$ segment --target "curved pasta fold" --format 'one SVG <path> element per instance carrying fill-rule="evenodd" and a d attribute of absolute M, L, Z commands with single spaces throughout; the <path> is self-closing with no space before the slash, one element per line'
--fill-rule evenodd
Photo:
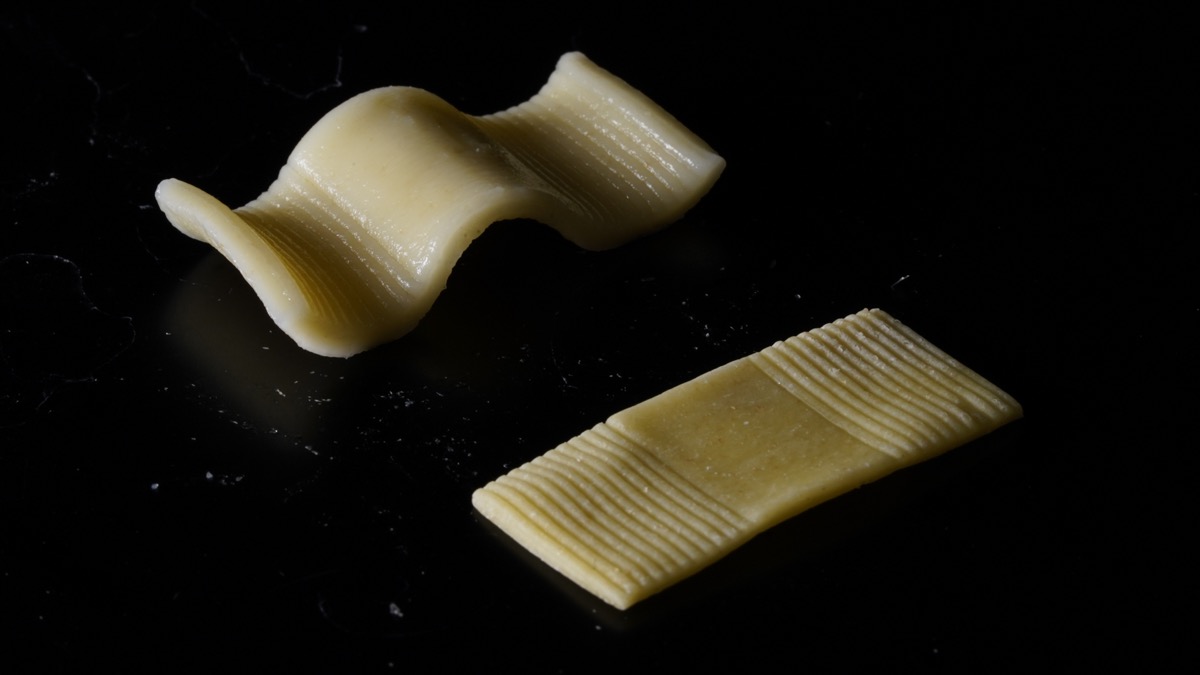
<path fill-rule="evenodd" d="M 155 198 L 171 223 L 183 233 L 212 245 L 237 267 L 261 299 L 272 319 L 303 348 L 325 356 L 348 356 L 408 333 L 429 310 L 463 251 L 491 222 L 524 217 L 548 224 L 578 246 L 597 250 L 616 246 L 676 221 L 710 189 L 724 168 L 724 160 L 704 142 L 646 96 L 576 52 L 562 56 L 546 85 L 527 102 L 489 116 L 469 116 L 422 89 L 389 86 L 360 94 L 331 111 L 301 139 L 272 185 L 258 198 L 234 210 L 202 190 L 173 178 L 158 185 Z"/>

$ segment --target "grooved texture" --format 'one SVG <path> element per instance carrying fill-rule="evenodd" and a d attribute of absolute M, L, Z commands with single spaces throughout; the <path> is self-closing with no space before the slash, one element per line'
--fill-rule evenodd
<path fill-rule="evenodd" d="M 695 569 L 743 539 L 751 524 L 655 459 L 654 453 L 603 423 L 491 483 L 475 501 L 522 513 L 528 527 L 553 540 L 559 554 L 592 571 L 591 590 L 602 596 L 636 593 L 640 589 L 661 587 L 683 571 Z"/>
<path fill-rule="evenodd" d="M 710 189 L 724 168 L 724 160 L 678 121 L 638 91 L 577 53 L 563 55 L 545 87 L 526 103 L 489 116 L 467 116 L 431 93 L 409 87 L 388 87 L 362 93 L 327 114 L 299 142 L 277 180 L 258 199 L 234 211 L 197 188 L 173 179 L 161 182 L 156 194 L 160 207 L 179 230 L 216 247 L 240 269 L 280 328 L 304 348 L 322 355 L 347 356 L 408 333 L 428 311 L 465 248 L 494 221 L 519 218 L 540 219 L 583 248 L 602 249 L 616 246 L 676 221 Z"/>
<path fill-rule="evenodd" d="M 474 492 L 475 508 L 538 557 L 608 603 L 623 609 L 714 562 L 760 531 L 815 504 L 961 444 L 1019 417 L 1022 409 L 1011 397 L 879 310 L 865 310 L 726 365 L 614 415 L 604 422 Z"/>
<path fill-rule="evenodd" d="M 752 362 L 784 389 L 863 442 L 900 460 L 920 452 L 935 452 L 973 438 L 979 431 L 1004 422 L 1020 409 L 1014 399 L 878 309 L 862 312 L 781 342 L 750 357 Z"/>
<path fill-rule="evenodd" d="M 611 82 L 581 62 L 564 60 L 541 92 L 522 105 L 477 120 L 481 128 L 504 146 L 505 150 L 533 175 L 537 183 L 572 213 L 588 220 L 601 222 L 643 218 L 647 211 L 662 211 L 674 219 L 694 203 L 695 185 L 708 182 L 712 168 L 710 152 L 671 116 L 635 89 L 614 98 Z"/>
<path fill-rule="evenodd" d="M 403 307 L 412 300 L 406 289 L 413 282 L 365 232 L 357 219 L 301 173 L 285 167 L 280 180 L 260 198 L 235 210 L 276 254 L 303 294 L 316 320 L 341 325 L 366 325 Z"/>

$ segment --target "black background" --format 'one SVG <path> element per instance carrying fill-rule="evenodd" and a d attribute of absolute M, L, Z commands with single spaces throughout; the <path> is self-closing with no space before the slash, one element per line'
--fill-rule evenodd
<path fill-rule="evenodd" d="M 1194 497 L 1197 304 L 1192 236 L 1198 209 L 1194 41 L 1176 17 L 1007 3 L 987 9 L 807 3 L 793 14 L 740 4 L 709 10 L 685 4 L 673 15 L 613 4 L 536 13 L 501 5 L 282 7 L 272 15 L 196 2 L 139 9 L 69 9 L 31 2 L 3 11 L 0 34 L 4 163 L 0 176 L 0 657 L 36 670 L 118 664 L 127 670 L 464 671 L 578 672 L 748 666 L 776 670 L 1028 672 L 1127 662 L 1155 670 L 1195 651 Z M 532 221 L 496 223 L 463 256 L 433 310 L 410 336 L 345 361 L 303 353 L 271 324 L 247 285 L 218 254 L 172 229 L 152 200 L 157 181 L 177 176 L 237 207 L 265 190 L 304 131 L 340 102 L 369 88 L 400 83 L 429 89 L 468 114 L 490 114 L 533 96 L 564 51 L 580 50 L 663 105 L 729 160 L 721 181 L 681 222 L 611 252 L 584 252 Z M 512 546 L 469 507 L 472 490 L 617 411 L 718 365 L 865 307 L 882 307 L 1022 401 L 1027 417 L 977 442 L 821 506 L 768 532 L 711 568 L 622 614 L 574 588 Z"/>

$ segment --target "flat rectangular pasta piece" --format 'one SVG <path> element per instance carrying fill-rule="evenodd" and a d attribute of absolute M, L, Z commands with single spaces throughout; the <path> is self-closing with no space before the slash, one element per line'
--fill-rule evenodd
<path fill-rule="evenodd" d="M 1013 398 L 885 313 L 877 309 L 863 311 L 732 362 L 630 408 L 477 490 L 471 499 L 477 510 L 532 553 L 585 589 L 617 608 L 624 609 L 704 568 L 760 532 L 823 501 L 965 443 L 1020 417 L 1023 410 Z"/>

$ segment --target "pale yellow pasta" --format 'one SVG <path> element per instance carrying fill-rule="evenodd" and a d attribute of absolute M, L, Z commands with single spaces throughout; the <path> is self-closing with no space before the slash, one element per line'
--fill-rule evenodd
<path fill-rule="evenodd" d="M 624 411 L 476 491 L 472 500 L 478 511 L 559 572 L 613 606 L 624 609 L 711 564 L 758 533 L 825 500 L 974 439 L 1020 417 L 1023 411 L 1014 399 L 880 310 L 866 310 L 730 363 Z"/>
<path fill-rule="evenodd" d="M 677 220 L 709 190 L 724 168 L 723 158 L 649 98 L 578 53 L 563 55 L 545 87 L 527 102 L 495 114 L 477 117 L 464 114 L 431 93 L 410 87 L 385 87 L 356 96 L 326 115 L 300 141 L 274 183 L 256 200 L 232 210 L 206 192 L 174 178 L 161 182 L 155 196 L 170 222 L 184 233 L 213 245 L 237 267 L 259 296 L 273 320 L 302 347 L 322 355 L 347 356 L 402 335 L 414 327 L 444 288 L 450 271 L 467 246 L 493 221 L 529 217 L 549 224 L 578 245 L 591 249 L 611 248 Z"/>

